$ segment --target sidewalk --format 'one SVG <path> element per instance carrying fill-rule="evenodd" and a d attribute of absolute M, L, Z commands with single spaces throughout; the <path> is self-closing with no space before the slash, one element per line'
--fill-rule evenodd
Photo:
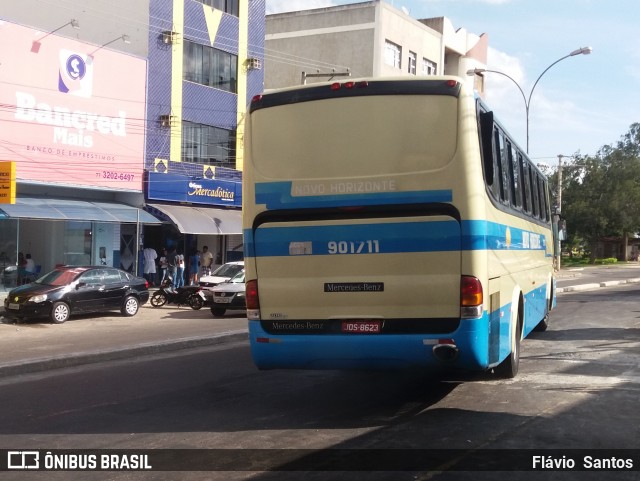
<path fill-rule="evenodd" d="M 0 378 L 12 375 L 22 374 L 111 360 L 115 360 L 231 342 L 248 342 L 248 332 L 247 321 L 242 311 L 234 311 L 222 318 L 213 318 L 208 307 L 195 311 L 187 307 L 170 307 L 154 308 L 146 303 L 135 317 L 123 317 L 118 313 L 78 316 L 60 325 L 51 324 L 45 319 L 29 321 L 22 324 L 14 324 L 1 316 L 4 309 L 0 307 Z M 569 286 L 558 287 L 558 293 L 591 289 L 640 282 L 640 278 L 581 283 L 582 269 L 565 269 L 559 273 L 558 280 L 571 281 Z M 8 293 L 0 291 L 0 306 Z"/>
<path fill-rule="evenodd" d="M 248 342 L 247 321 L 242 311 L 234 311 L 222 318 L 214 318 L 208 307 L 195 311 L 187 307 L 167 307 L 155 308 L 146 303 L 134 317 L 124 317 L 116 312 L 105 314 L 75 316 L 63 324 L 51 324 L 45 319 L 32 320 L 19 324 L 12 324 L 8 319 L 0 317 L 0 377 L 22 374 L 111 360 L 115 360 L 230 342 Z M 0 303 L 4 302 L 6 294 L 0 293 Z M 4 309 L 0 306 L 0 316 Z"/>

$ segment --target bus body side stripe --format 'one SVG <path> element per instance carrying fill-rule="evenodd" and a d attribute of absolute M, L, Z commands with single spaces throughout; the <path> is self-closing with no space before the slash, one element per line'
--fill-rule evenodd
<path fill-rule="evenodd" d="M 284 182 L 256 183 L 255 204 L 265 204 L 268 210 L 297 208 L 340 207 L 417 203 L 452 202 L 452 190 L 416 191 L 397 191 L 350 193 L 333 193 L 318 195 L 312 195 L 292 196 L 292 190 L 293 182 Z"/>
<path fill-rule="evenodd" d="M 330 241 L 363 242 L 379 240 L 379 254 L 411 252 L 437 252 L 461 250 L 467 251 L 480 250 L 547 251 L 547 244 L 544 235 L 488 221 L 463 221 L 460 234 L 460 225 L 456 220 L 444 221 L 439 221 L 378 223 L 342 225 L 284 227 L 259 227 L 255 234 L 250 228 L 244 231 L 244 240 L 247 257 L 266 257 L 299 255 L 290 251 L 290 243 L 309 243 L 311 247 L 310 255 L 329 255 L 327 244 Z M 259 250 L 256 251 L 254 235 L 259 237 Z M 388 232 L 390 225 L 398 235 L 390 236 Z"/>

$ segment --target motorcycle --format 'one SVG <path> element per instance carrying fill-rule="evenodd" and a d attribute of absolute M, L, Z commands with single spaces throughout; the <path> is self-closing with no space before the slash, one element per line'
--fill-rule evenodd
<path fill-rule="evenodd" d="M 199 286 L 187 286 L 175 288 L 171 278 L 166 278 L 161 284 L 160 288 L 150 297 L 150 302 L 153 307 L 161 307 L 167 304 L 174 304 L 178 306 L 187 305 L 195 310 L 199 310 L 204 306 L 206 299 Z"/>

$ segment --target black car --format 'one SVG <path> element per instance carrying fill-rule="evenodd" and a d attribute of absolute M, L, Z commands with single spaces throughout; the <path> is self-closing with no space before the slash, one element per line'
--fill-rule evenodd
<path fill-rule="evenodd" d="M 41 277 L 32 283 L 20 286 L 9 292 L 4 303 L 4 316 L 15 319 L 47 317 L 54 323 L 64 323 L 72 314 L 118 310 L 125 316 L 133 316 L 138 312 L 139 306 L 147 302 L 149 298 L 148 282 L 144 278 L 138 277 L 116 268 L 100 266 L 61 266 Z"/>
<path fill-rule="evenodd" d="M 234 309 L 246 310 L 246 300 L 245 271 L 243 269 L 232 278 L 212 288 L 212 301 L 211 312 L 214 317 L 223 316 L 227 309 Z"/>

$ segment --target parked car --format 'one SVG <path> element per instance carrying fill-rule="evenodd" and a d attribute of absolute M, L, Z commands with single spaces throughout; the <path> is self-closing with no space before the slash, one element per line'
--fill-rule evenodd
<path fill-rule="evenodd" d="M 244 261 L 235 261 L 233 262 L 226 263 L 216 269 L 209 275 L 201 276 L 199 280 L 199 284 L 205 295 L 208 304 L 212 303 L 212 288 L 234 277 L 236 274 L 244 269 Z"/>
<path fill-rule="evenodd" d="M 144 278 L 138 277 L 116 268 L 100 266 L 60 266 L 31 283 L 17 287 L 8 293 L 4 303 L 4 316 L 15 319 L 47 317 L 54 323 L 64 323 L 72 314 L 118 310 L 125 316 L 134 316 L 138 311 L 140 306 L 147 302 L 149 298 L 148 282 Z"/>
<path fill-rule="evenodd" d="M 212 288 L 212 299 L 211 312 L 214 317 L 218 317 L 223 316 L 228 309 L 235 310 L 235 309 L 246 310 L 246 304 L 245 271 L 243 269 L 232 278 Z"/>
<path fill-rule="evenodd" d="M 2 274 L 2 283 L 4 287 L 12 287 L 17 285 L 18 267 L 14 265 L 8 266 L 3 269 Z"/>

